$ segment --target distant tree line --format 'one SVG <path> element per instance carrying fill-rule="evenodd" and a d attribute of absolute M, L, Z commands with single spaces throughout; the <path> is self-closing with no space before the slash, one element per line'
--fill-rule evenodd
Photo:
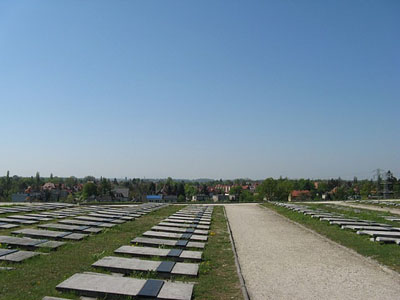
<path fill-rule="evenodd" d="M 105 196 L 113 196 L 113 188 L 129 188 L 129 198 L 141 200 L 147 195 L 163 195 L 176 196 L 180 202 L 192 199 L 193 196 L 200 195 L 208 196 L 225 193 L 221 187 L 229 186 L 229 200 L 243 202 L 268 200 L 281 201 L 286 201 L 292 190 L 308 191 L 311 199 L 320 200 L 324 194 L 326 199 L 338 200 L 377 197 L 381 196 L 385 187 L 392 197 L 400 197 L 400 181 L 388 170 L 385 180 L 378 178 L 374 180 L 359 180 L 355 177 L 351 180 L 344 180 L 340 178 L 324 180 L 273 178 L 268 178 L 262 181 L 256 181 L 248 179 L 222 180 L 200 180 L 196 181 L 184 180 L 175 180 L 171 178 L 156 180 L 149 180 L 136 178 L 128 179 L 109 179 L 101 177 L 87 176 L 83 178 L 69 177 L 57 177 L 52 174 L 48 177 L 41 177 L 38 171 L 34 176 L 28 177 L 12 176 L 8 170 L 4 177 L 0 177 L 0 201 L 11 201 L 11 194 L 29 192 L 41 192 L 46 199 L 48 191 L 41 189 L 45 183 L 53 183 L 55 189 L 68 190 L 68 198 L 59 200 L 72 202 L 75 198 L 83 200 L 90 197 Z"/>

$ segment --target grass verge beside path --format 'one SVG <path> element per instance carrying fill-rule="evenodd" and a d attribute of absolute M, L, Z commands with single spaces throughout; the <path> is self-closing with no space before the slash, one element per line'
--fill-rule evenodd
<path fill-rule="evenodd" d="M 7 266 L 14 266 L 18 269 L 11 271 L 0 271 L 0 300 L 39 300 L 46 296 L 56 296 L 66 298 L 65 294 L 61 294 L 55 290 L 55 286 L 72 275 L 79 272 L 91 271 L 91 264 L 103 257 L 107 255 L 112 255 L 114 250 L 121 246 L 130 244 L 130 240 L 148 230 L 153 226 L 168 216 L 181 209 L 183 206 L 175 206 L 171 205 L 129 222 L 105 230 L 104 232 L 91 236 L 83 241 L 77 242 L 69 242 L 58 250 L 46 255 L 35 257 L 20 264 L 12 265 Z M 78 299 L 78 297 L 70 295 L 69 298 L 74 299 Z M 2 262 L 1 266 L 5 266 Z"/>
<path fill-rule="evenodd" d="M 204 261 L 200 265 L 198 284 L 196 284 L 194 291 L 194 297 L 196 300 L 201 299 L 243 299 L 242 293 L 236 267 L 234 255 L 232 249 L 223 206 L 215 206 L 214 209 L 210 234 L 208 242 L 203 254 Z"/>
<path fill-rule="evenodd" d="M 301 224 L 330 239 L 342 245 L 352 249 L 364 256 L 372 258 L 394 270 L 400 273 L 400 246 L 395 244 L 381 244 L 376 242 L 372 242 L 369 240 L 369 236 L 362 235 L 358 235 L 353 231 L 341 229 L 338 225 L 331 225 L 327 222 L 323 222 L 309 216 L 269 203 L 264 203 L 262 205 L 275 211 L 291 220 Z"/>

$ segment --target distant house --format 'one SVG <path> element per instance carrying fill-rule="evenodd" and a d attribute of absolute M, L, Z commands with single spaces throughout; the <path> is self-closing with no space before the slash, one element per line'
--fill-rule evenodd
<path fill-rule="evenodd" d="M 39 201 L 43 201 L 42 198 L 42 193 L 38 192 L 28 192 L 30 193 L 24 192 L 26 193 L 20 193 L 12 194 L 11 196 L 12 202 L 26 202 Z"/>
<path fill-rule="evenodd" d="M 54 183 L 48 182 L 46 183 L 42 186 L 42 190 L 51 190 L 56 189 L 56 187 Z"/>
<path fill-rule="evenodd" d="M 192 197 L 192 201 L 207 201 L 209 200 L 209 196 L 202 194 L 198 194 L 200 195 L 195 195 Z"/>
<path fill-rule="evenodd" d="M 146 198 L 147 201 L 150 202 L 162 202 L 162 197 L 164 196 L 160 195 L 147 195 Z"/>
<path fill-rule="evenodd" d="M 311 192 L 308 190 L 295 190 L 291 191 L 288 197 L 288 200 L 289 202 L 294 201 L 300 201 L 311 200 Z"/>
<path fill-rule="evenodd" d="M 114 188 L 112 191 L 112 192 L 114 196 L 115 200 L 124 201 L 128 201 L 129 199 L 129 189 L 127 188 Z"/>
<path fill-rule="evenodd" d="M 232 186 L 230 185 L 225 185 L 219 184 L 214 187 L 214 191 L 218 190 L 227 195 L 227 193 L 228 195 Z"/>
<path fill-rule="evenodd" d="M 12 202 L 25 202 L 29 201 L 29 194 L 25 193 L 19 193 L 15 194 L 12 194 L 11 196 Z"/>
<path fill-rule="evenodd" d="M 228 195 L 229 201 L 234 202 L 234 201 L 238 201 L 239 199 L 240 198 L 236 195 Z"/>
<path fill-rule="evenodd" d="M 154 202 L 158 203 L 163 202 L 177 202 L 178 198 L 177 196 L 173 195 L 147 195 L 146 198 L 147 201 L 150 202 Z"/>
<path fill-rule="evenodd" d="M 163 198 L 163 202 L 169 202 L 173 203 L 177 202 L 178 198 L 176 195 L 164 195 Z"/>
<path fill-rule="evenodd" d="M 226 195 L 220 194 L 216 195 L 214 195 L 212 196 L 212 200 L 215 202 L 227 201 L 230 198 Z"/>

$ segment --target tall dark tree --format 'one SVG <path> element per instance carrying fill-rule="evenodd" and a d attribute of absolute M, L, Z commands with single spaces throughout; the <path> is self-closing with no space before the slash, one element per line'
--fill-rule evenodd
<path fill-rule="evenodd" d="M 38 172 L 36 172 L 35 179 L 35 186 L 37 191 L 39 191 L 41 186 L 41 182 L 40 173 Z"/>
<path fill-rule="evenodd" d="M 7 171 L 5 182 L 4 191 L 4 195 L 6 199 L 8 199 L 10 194 L 11 186 L 11 179 L 9 175 L 9 171 Z"/>

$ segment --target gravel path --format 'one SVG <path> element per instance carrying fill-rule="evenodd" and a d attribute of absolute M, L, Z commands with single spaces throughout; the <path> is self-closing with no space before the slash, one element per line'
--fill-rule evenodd
<path fill-rule="evenodd" d="M 397 273 L 384 271 L 378 264 L 370 261 L 304 228 L 293 223 L 269 209 L 265 209 L 253 204 L 245 205 L 225 205 L 236 246 L 240 264 L 249 294 L 251 299 L 373 299 L 400 299 L 400 277 Z"/>

